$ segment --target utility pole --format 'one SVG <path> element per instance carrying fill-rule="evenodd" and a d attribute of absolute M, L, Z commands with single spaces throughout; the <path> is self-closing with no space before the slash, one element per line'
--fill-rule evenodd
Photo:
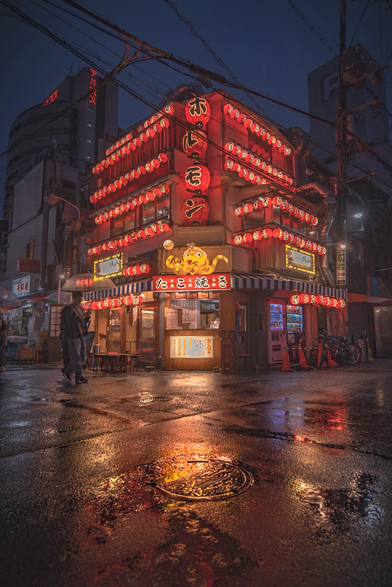
<path fill-rule="evenodd" d="M 344 68 L 344 59 L 346 39 L 346 0 L 340 0 L 339 41 L 340 39 L 339 60 L 339 78 L 338 111 L 336 137 L 337 177 L 336 193 L 337 201 L 337 228 L 338 228 L 336 268 L 336 282 L 338 286 L 347 286 L 347 261 L 346 257 L 347 235 L 346 219 L 347 215 L 346 170 L 347 144 L 347 87 L 343 80 Z"/>

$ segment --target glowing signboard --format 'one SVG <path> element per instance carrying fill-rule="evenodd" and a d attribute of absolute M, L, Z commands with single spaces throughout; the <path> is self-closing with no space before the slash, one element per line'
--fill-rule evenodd
<path fill-rule="evenodd" d="M 12 281 L 12 292 L 18 297 L 20 297 L 25 296 L 30 294 L 30 289 L 31 275 L 27 275 L 20 278 L 16 279 Z"/>
<path fill-rule="evenodd" d="M 230 274 L 223 274 L 218 273 L 210 275 L 191 275 L 184 277 L 179 277 L 175 275 L 171 275 L 153 276 L 153 291 L 157 292 L 161 291 L 165 292 L 176 291 L 203 291 L 226 290 L 230 289 Z"/>
<path fill-rule="evenodd" d="M 94 69 L 90 68 L 90 74 L 89 89 L 93 91 L 89 94 L 89 103 L 96 105 L 96 79 L 97 73 Z"/>
<path fill-rule="evenodd" d="M 56 89 L 43 103 L 42 105 L 48 105 L 55 101 L 58 97 L 58 89 Z"/>
<path fill-rule="evenodd" d="M 120 253 L 113 256 L 108 257 L 100 260 L 94 261 L 94 280 L 96 281 L 102 279 L 119 275 L 122 275 L 123 271 L 123 255 L 124 254 Z"/>
<path fill-rule="evenodd" d="M 171 254 L 166 260 L 166 266 L 174 271 L 175 274 L 180 275 L 194 274 L 205 275 L 213 273 L 219 260 L 225 261 L 227 265 L 228 260 L 225 256 L 221 255 L 216 256 L 210 264 L 207 254 L 203 249 L 196 247 L 194 243 L 188 243 L 182 259 L 178 258 Z"/>
<path fill-rule="evenodd" d="M 289 245 L 285 245 L 285 264 L 286 268 L 293 269 L 313 274 L 315 274 L 315 255 L 309 252 L 305 252 Z"/>

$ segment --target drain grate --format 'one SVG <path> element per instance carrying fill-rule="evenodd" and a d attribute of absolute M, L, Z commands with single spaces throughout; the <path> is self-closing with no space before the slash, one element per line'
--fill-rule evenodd
<path fill-rule="evenodd" d="M 155 488 L 172 498 L 189 501 L 206 501 L 227 499 L 241 494 L 253 484 L 253 477 L 251 473 L 242 467 L 227 461 L 218 459 L 193 460 L 181 459 L 176 459 L 165 462 L 155 462 L 154 467 L 156 475 Z"/>
<path fill-rule="evenodd" d="M 163 396 L 154 396 L 147 394 L 144 395 L 136 396 L 137 397 L 133 396 L 122 398 L 122 401 L 127 402 L 128 402 L 140 405 L 147 405 L 154 402 L 159 402 L 168 401 L 168 398 L 167 398 Z"/>

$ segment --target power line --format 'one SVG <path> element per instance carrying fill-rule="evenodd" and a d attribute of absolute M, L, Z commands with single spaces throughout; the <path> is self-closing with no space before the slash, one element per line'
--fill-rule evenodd
<path fill-rule="evenodd" d="M 332 48 L 324 38 L 299 10 L 291 0 L 287 0 L 290 5 L 293 9 L 307 25 L 316 35 L 331 52 L 336 56 L 338 56 L 337 55 L 336 51 Z"/>
<path fill-rule="evenodd" d="M 370 0 L 367 0 L 367 2 L 361 16 L 357 26 L 355 30 L 349 45 L 350 47 L 352 44 L 359 27 L 361 23 L 367 8 Z"/>

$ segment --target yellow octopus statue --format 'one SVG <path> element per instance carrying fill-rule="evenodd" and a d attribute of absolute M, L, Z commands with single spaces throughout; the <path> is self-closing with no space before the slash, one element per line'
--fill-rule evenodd
<path fill-rule="evenodd" d="M 211 274 L 214 270 L 219 260 L 222 260 L 228 263 L 228 259 L 222 255 L 217 255 L 213 260 L 211 264 L 206 253 L 200 248 L 195 246 L 195 243 L 187 243 L 187 248 L 183 255 L 183 259 L 178 258 L 171 254 L 166 260 L 166 266 L 174 271 L 174 273 L 178 275 L 194 274 L 202 275 Z"/>

